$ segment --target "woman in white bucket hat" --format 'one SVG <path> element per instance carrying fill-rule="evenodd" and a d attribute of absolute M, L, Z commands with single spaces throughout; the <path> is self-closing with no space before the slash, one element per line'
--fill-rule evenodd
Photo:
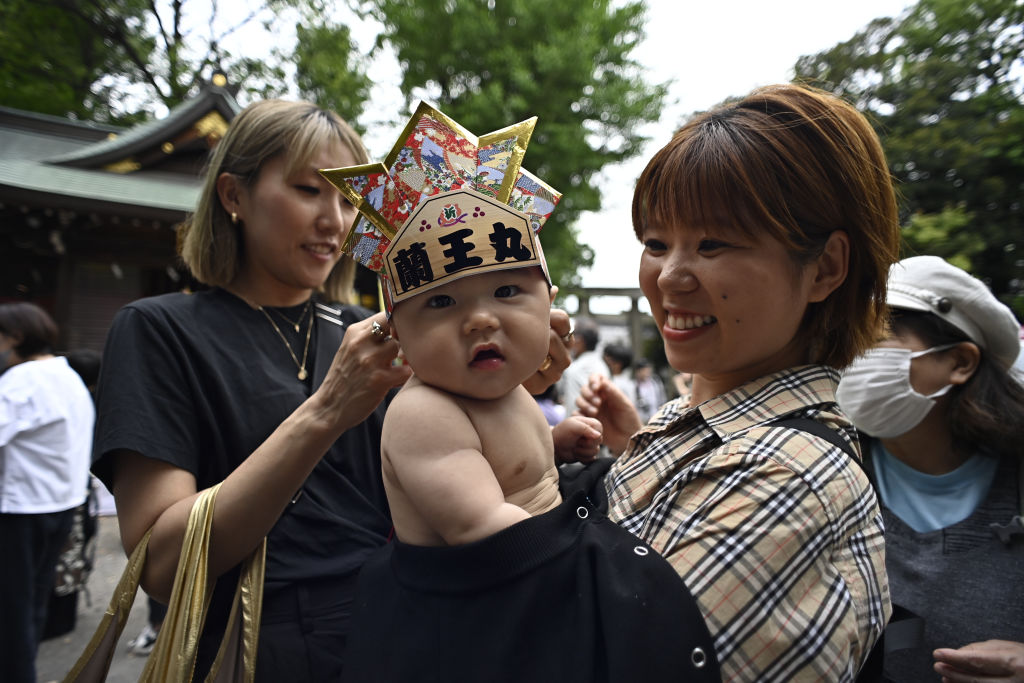
<path fill-rule="evenodd" d="M 1021 521 L 1022 444 L 1024 440 L 1024 389 L 1010 371 L 1020 350 L 1018 321 L 983 282 L 936 256 L 916 256 L 899 261 L 890 270 L 887 300 L 892 315 L 889 338 L 856 360 L 845 372 L 836 395 L 839 404 L 864 435 L 864 453 L 883 505 L 889 580 L 892 600 L 925 618 L 924 648 L 889 653 L 886 658 L 886 676 L 899 681 L 934 680 L 936 671 L 947 681 L 1024 680 L 1024 603 L 1017 592 L 1024 581 L 1024 526 Z"/>

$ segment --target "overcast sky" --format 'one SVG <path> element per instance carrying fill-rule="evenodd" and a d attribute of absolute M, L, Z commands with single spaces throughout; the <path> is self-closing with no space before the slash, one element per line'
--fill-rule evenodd
<path fill-rule="evenodd" d="M 801 55 L 817 53 L 847 39 L 877 17 L 895 16 L 914 3 L 903 0 L 782 0 L 773 3 L 760 0 L 721 0 L 715 1 L 649 0 L 648 37 L 638 52 L 639 61 L 649 66 L 648 78 L 653 81 L 674 80 L 669 93 L 672 104 L 665 109 L 659 123 L 647 132 L 652 138 L 645 153 L 635 160 L 607 169 L 600 183 L 604 189 L 602 211 L 582 216 L 579 224 L 581 240 L 595 248 L 595 266 L 581 275 L 585 287 L 636 287 L 640 247 L 631 231 L 630 208 L 633 184 L 650 156 L 668 141 L 673 131 L 688 113 L 709 108 L 728 97 L 742 95 L 758 86 L 787 81 L 792 77 L 792 67 Z"/>

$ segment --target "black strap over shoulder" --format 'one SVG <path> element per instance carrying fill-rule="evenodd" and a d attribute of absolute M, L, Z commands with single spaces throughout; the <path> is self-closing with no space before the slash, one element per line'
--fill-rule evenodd
<path fill-rule="evenodd" d="M 887 680 L 884 675 L 884 659 L 886 654 L 900 650 L 923 647 L 924 637 L 924 619 L 910 610 L 893 602 L 893 611 L 889 621 L 879 639 L 873 647 L 856 679 L 858 683 L 873 683 Z M 867 475 L 870 482 L 874 485 L 873 472 L 858 458 L 850 445 L 835 431 L 820 422 L 804 417 L 785 417 L 772 423 L 812 434 L 821 438 L 834 445 L 848 455 Z"/>
<path fill-rule="evenodd" d="M 773 422 L 774 425 L 787 427 L 812 434 L 821 438 L 834 445 L 860 464 L 860 462 L 851 446 L 836 431 L 813 419 L 804 417 L 784 417 Z"/>

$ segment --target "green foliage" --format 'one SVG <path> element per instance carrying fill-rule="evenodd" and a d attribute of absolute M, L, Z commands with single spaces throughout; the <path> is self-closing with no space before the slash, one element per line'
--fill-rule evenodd
<path fill-rule="evenodd" d="M 292 54 L 266 48 L 270 42 L 245 47 L 247 54 L 236 54 L 224 47 L 228 37 L 261 21 L 269 39 L 271 25 L 281 17 L 324 10 L 319 0 L 267 0 L 247 4 L 243 15 L 227 17 L 218 13 L 218 4 L 196 0 L 2 0 L 0 14 L 0 104 L 33 111 L 101 122 L 128 124 L 151 118 L 163 107 L 170 108 L 193 96 L 217 72 L 225 73 L 228 83 L 250 100 L 280 96 L 288 91 L 284 65 Z M 302 35 L 343 69 L 349 62 L 342 43 L 327 43 L 322 28 L 315 25 Z M 346 83 L 342 74 L 333 73 L 332 80 L 353 93 L 349 101 L 336 95 L 325 106 L 338 105 L 351 119 L 358 110 L 355 98 L 365 97 L 366 87 L 352 89 L 358 78 Z M 312 51 L 299 49 L 299 80 L 326 67 Z"/>
<path fill-rule="evenodd" d="M 613 3 L 609 0 L 421 0 L 364 0 L 359 7 L 385 26 L 377 44 L 393 46 L 403 70 L 402 89 L 408 100 L 426 98 L 476 134 L 483 134 L 535 115 L 540 117 L 523 165 L 563 193 L 562 201 L 543 231 L 544 248 L 555 281 L 564 286 L 578 285 L 578 269 L 593 262 L 592 250 L 579 242 L 586 239 L 586 231 L 578 232 L 574 226 L 581 212 L 599 210 L 602 199 L 594 178 L 605 164 L 618 162 L 637 154 L 645 140 L 637 131 L 642 124 L 658 119 L 666 86 L 646 84 L 641 68 L 629 55 L 643 37 L 644 6 L 642 2 Z"/>
<path fill-rule="evenodd" d="M 974 217 L 959 207 L 949 207 L 936 214 L 926 214 L 920 213 L 912 215 L 903 230 L 905 256 L 928 254 L 942 257 L 954 265 L 968 271 L 974 270 L 973 259 L 984 251 L 985 245 L 981 236 L 969 229 Z"/>
<path fill-rule="evenodd" d="M 99 121 L 130 121 L 137 118 L 111 100 L 112 85 L 101 78 L 114 72 L 139 81 L 142 77 L 143 67 L 150 59 L 154 48 L 153 40 L 140 28 L 144 24 L 145 3 L 140 0 L 110 0 L 106 2 L 76 2 L 72 0 L 4 0 L 0 5 L 0 104 L 47 114 Z"/>
<path fill-rule="evenodd" d="M 872 116 L 885 145 L 889 164 L 899 183 L 906 238 L 915 252 L 942 255 L 959 263 L 969 263 L 973 273 L 985 280 L 1005 302 L 1019 301 L 1024 288 L 1024 263 L 1017 254 L 1024 245 L 1024 109 L 1020 68 L 1024 65 L 1024 4 L 1017 0 L 922 0 L 898 18 L 875 20 L 848 41 L 816 55 L 802 57 L 795 67 L 796 75 L 846 97 Z"/>
<path fill-rule="evenodd" d="M 301 96 L 339 114 L 355 127 L 360 134 L 365 133 L 357 121 L 364 108 L 372 84 L 361 64 L 353 57 L 358 53 L 352 41 L 349 27 L 326 24 L 297 25 L 297 43 L 293 57 L 296 67 L 296 79 Z"/>

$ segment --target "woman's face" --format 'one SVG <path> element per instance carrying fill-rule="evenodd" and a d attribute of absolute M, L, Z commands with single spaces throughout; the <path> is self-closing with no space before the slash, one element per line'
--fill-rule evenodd
<path fill-rule="evenodd" d="M 770 237 L 753 238 L 728 227 L 700 228 L 674 225 L 647 227 L 642 233 L 643 248 L 638 279 L 662 335 L 669 364 L 678 371 L 692 373 L 700 378 L 693 388 L 699 402 L 735 388 L 757 377 L 806 363 L 807 341 L 795 337 L 808 303 L 819 298 L 814 283 L 814 266 L 796 266 L 783 244 Z"/>
<path fill-rule="evenodd" d="M 953 375 L 956 359 L 951 349 L 915 357 L 910 362 L 910 384 L 915 391 L 926 396 L 938 391 L 954 381 Z M 915 352 L 933 348 L 926 341 L 909 330 L 895 330 L 890 332 L 886 339 L 878 344 L 879 347 L 905 349 Z"/>
<path fill-rule="evenodd" d="M 322 285 L 342 255 L 341 246 L 357 212 L 339 191 L 318 173 L 318 169 L 356 165 L 355 157 L 348 148 L 339 142 L 324 146 L 290 176 L 286 175 L 288 158 L 280 155 L 264 163 L 254 184 L 249 187 L 239 184 L 237 215 L 243 230 L 243 259 L 235 285 L 265 305 L 292 305 L 303 302 L 314 289 Z"/>

